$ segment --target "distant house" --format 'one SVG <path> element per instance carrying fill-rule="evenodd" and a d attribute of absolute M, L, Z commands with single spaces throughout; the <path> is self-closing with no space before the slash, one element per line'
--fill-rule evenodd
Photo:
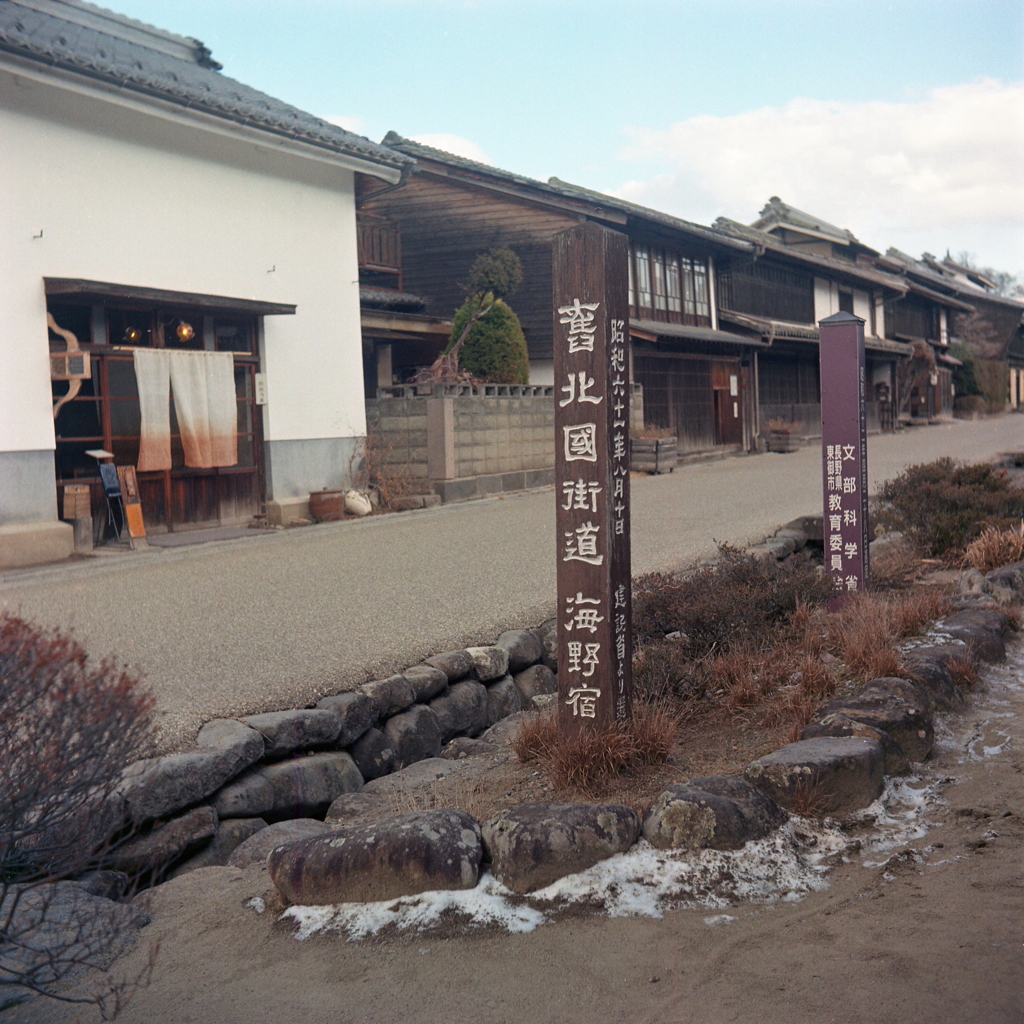
<path fill-rule="evenodd" d="M 758 356 L 759 415 L 762 432 L 770 421 L 799 424 L 804 431 L 813 433 L 821 419 L 817 322 L 839 311 L 851 312 L 865 320 L 867 405 L 869 429 L 891 429 L 894 425 L 893 402 L 898 390 L 898 366 L 912 355 L 912 346 L 892 338 L 885 310 L 906 293 L 907 285 L 898 275 L 880 270 L 874 264 L 875 251 L 859 242 L 852 233 L 772 198 L 752 225 L 744 225 L 723 217 L 714 226 L 756 246 L 756 258 L 719 275 L 720 319 L 735 330 L 755 332 L 767 346 Z"/>
<path fill-rule="evenodd" d="M 754 245 L 718 231 L 552 178 L 546 183 L 437 150 L 390 133 L 383 144 L 417 160 L 415 170 L 401 187 L 363 196 L 359 204 L 360 230 L 394 231 L 394 266 L 383 269 L 364 260 L 363 285 L 397 287 L 423 302 L 419 315 L 449 318 L 465 297 L 461 286 L 476 255 L 500 245 L 513 249 L 523 262 L 524 283 L 510 301 L 522 324 L 530 357 L 530 384 L 551 385 L 553 381 L 551 248 L 554 235 L 588 219 L 627 234 L 630 246 L 629 268 L 632 380 L 642 388 L 644 421 L 677 434 L 683 452 L 750 447 L 754 439 L 754 354 L 765 342 L 719 322 L 715 290 L 716 272 L 752 258 Z M 381 381 L 387 367 L 398 384 L 429 359 L 427 351 L 382 341 L 366 352 Z"/>
<path fill-rule="evenodd" d="M 939 337 L 942 350 L 937 358 L 953 366 L 960 361 L 944 352 L 950 341 L 961 342 L 993 379 L 986 383 L 994 405 L 1001 408 L 1004 402 L 1014 409 L 1024 406 L 1024 305 L 1022 299 L 998 294 L 994 283 L 977 270 L 958 264 L 948 256 L 941 260 L 926 252 L 919 260 L 891 247 L 880 261 L 900 270 L 908 282 L 911 292 L 939 298 L 948 311 L 931 330 L 932 339 Z M 901 329 L 920 332 L 928 327 L 923 302 L 919 299 L 913 307 L 904 301 L 905 308 L 897 320 Z"/>
<path fill-rule="evenodd" d="M 151 532 L 243 521 L 266 504 L 271 520 L 286 521 L 303 510 L 310 491 L 341 484 L 364 426 L 354 178 L 358 174 L 396 185 L 412 165 L 409 157 L 333 126 L 225 76 L 204 45 L 76 0 L 8 0 L 0 5 L 0 176 L 4 197 L 4 273 L 0 277 L 0 362 L 4 369 L 0 407 L 0 566 L 41 561 L 68 554 L 71 528 L 58 522 L 61 491 L 67 482 L 90 483 L 97 517 L 104 507 L 91 449 L 109 449 L 121 464 L 138 465 L 143 511 Z M 208 418 L 224 436 L 195 439 Z"/>

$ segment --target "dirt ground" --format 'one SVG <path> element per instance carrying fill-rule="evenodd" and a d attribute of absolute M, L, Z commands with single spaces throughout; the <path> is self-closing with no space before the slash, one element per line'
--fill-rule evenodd
<path fill-rule="evenodd" d="M 525 935 L 444 922 L 426 934 L 393 933 L 355 942 L 333 932 L 298 942 L 291 925 L 243 906 L 252 896 L 269 896 L 266 872 L 214 867 L 194 872 L 150 891 L 151 925 L 142 932 L 142 943 L 115 970 L 137 971 L 151 941 L 161 943 L 151 986 L 139 992 L 120 1019 L 129 1024 L 187 1024 L 193 1022 L 296 1024 L 607 1024 L 624 1021 L 640 1024 L 888 1024 L 1008 1024 L 1024 1020 L 1024 842 L 1024 642 L 1017 640 L 1008 666 L 990 670 L 963 713 L 943 717 L 935 753 L 919 773 L 942 797 L 927 812 L 928 833 L 873 860 L 858 853 L 830 871 L 828 888 L 796 902 L 737 903 L 724 911 L 702 907 L 669 910 L 663 918 L 610 918 L 595 910 L 572 909 Z M 0 1015 L 0 1020 L 40 1024 L 97 1020 L 96 1010 L 38 1000 Z M 750 750 L 736 749 L 738 763 L 750 758 Z"/>

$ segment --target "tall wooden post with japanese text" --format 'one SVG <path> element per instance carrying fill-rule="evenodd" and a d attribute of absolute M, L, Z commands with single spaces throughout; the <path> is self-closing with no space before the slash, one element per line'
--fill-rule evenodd
<path fill-rule="evenodd" d="M 605 728 L 632 714 L 632 644 L 629 489 L 629 389 L 627 272 L 628 244 L 626 236 L 591 222 L 558 234 L 553 243 L 556 529 L 557 552 L 559 732 L 570 736 L 588 728 Z"/>
<path fill-rule="evenodd" d="M 820 373 L 824 508 L 823 531 L 825 565 L 842 594 L 865 590 L 868 583 L 869 563 L 867 505 L 867 463 L 866 438 L 864 320 L 850 313 L 840 312 L 820 321 Z M 829 603 L 831 609 L 842 599 L 838 596 Z"/>

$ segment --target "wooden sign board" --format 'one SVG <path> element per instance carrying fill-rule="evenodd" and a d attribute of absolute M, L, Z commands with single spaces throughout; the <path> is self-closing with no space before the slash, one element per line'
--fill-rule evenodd
<path fill-rule="evenodd" d="M 568 736 L 588 728 L 604 728 L 632 713 L 632 645 L 629 490 L 628 242 L 624 235 L 590 222 L 557 235 L 553 244 L 556 528 L 557 554 L 559 732 Z"/>
<path fill-rule="evenodd" d="M 866 436 L 864 321 L 850 313 L 842 312 L 820 321 L 821 416 L 823 472 L 823 527 L 825 567 L 843 595 L 865 590 L 868 584 L 869 565 L 867 501 L 868 495 Z M 842 599 L 841 594 L 829 603 L 833 610 Z"/>
<path fill-rule="evenodd" d="M 121 492 L 125 510 L 125 517 L 130 536 L 134 539 L 144 538 L 146 534 L 141 505 L 136 470 L 134 466 L 129 465 L 116 467 L 121 488 Z"/>
<path fill-rule="evenodd" d="M 91 503 L 90 488 L 88 484 L 65 484 L 63 494 L 63 519 L 70 521 L 91 517 Z"/>

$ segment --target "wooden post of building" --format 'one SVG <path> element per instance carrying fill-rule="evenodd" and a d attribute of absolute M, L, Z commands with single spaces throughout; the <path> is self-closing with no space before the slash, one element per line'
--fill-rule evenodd
<path fill-rule="evenodd" d="M 843 594 L 865 590 L 868 584 L 869 568 L 867 493 L 864 321 L 850 313 L 840 312 L 819 322 L 820 338 L 821 414 L 824 500 L 823 527 L 825 566 Z M 833 611 L 842 598 L 838 596 L 828 603 Z"/>
<path fill-rule="evenodd" d="M 606 728 L 632 714 L 632 648 L 629 482 L 629 404 L 627 267 L 628 243 L 625 235 L 592 223 L 586 223 L 557 235 L 553 243 L 556 529 L 557 552 L 559 731 L 568 737 L 588 728 Z"/>

